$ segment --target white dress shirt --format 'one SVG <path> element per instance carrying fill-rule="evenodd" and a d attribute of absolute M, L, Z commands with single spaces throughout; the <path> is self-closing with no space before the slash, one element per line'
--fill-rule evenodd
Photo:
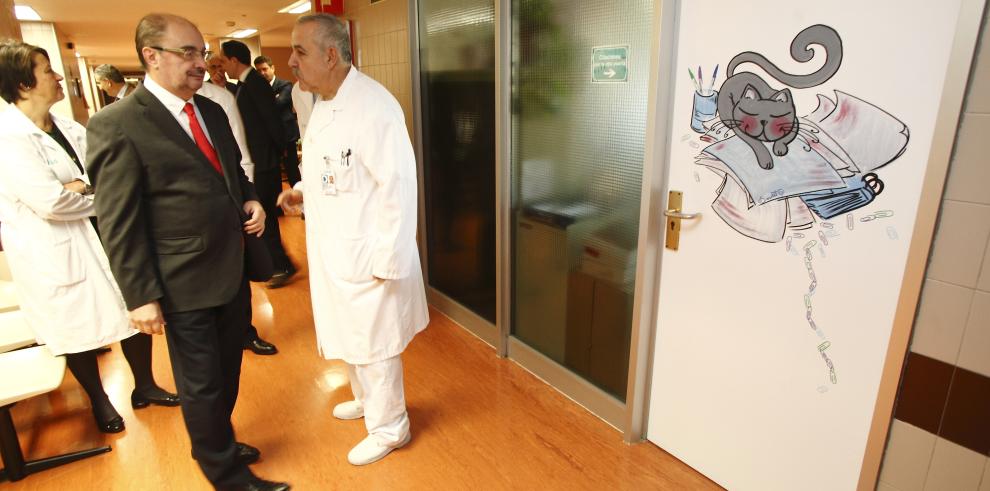
<path fill-rule="evenodd" d="M 184 100 L 165 89 L 158 84 L 149 76 L 145 78 L 144 85 L 166 108 L 178 122 L 183 129 L 191 139 L 195 140 L 190 126 L 188 117 L 184 110 L 185 104 L 190 102 L 193 106 L 200 127 L 205 134 L 211 145 L 213 145 L 210 135 L 199 109 L 196 105 L 194 99 Z"/>

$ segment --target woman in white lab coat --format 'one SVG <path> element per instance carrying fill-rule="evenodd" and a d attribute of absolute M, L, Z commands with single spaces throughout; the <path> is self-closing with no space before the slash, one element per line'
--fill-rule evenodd
<path fill-rule="evenodd" d="M 174 406 L 179 404 L 178 397 L 157 387 L 151 372 L 151 336 L 139 333 L 130 326 L 124 304 L 90 217 L 94 215 L 92 192 L 83 164 L 86 147 L 85 129 L 77 123 L 50 113 L 51 106 L 65 97 L 60 82 L 64 78 L 53 71 L 47 54 L 43 49 L 15 41 L 0 42 L 0 96 L 10 104 L 0 116 L 0 234 L 18 294 L 21 309 L 40 343 L 45 343 L 55 355 L 66 355 L 67 365 L 89 396 L 97 425 L 102 432 L 115 433 L 124 430 L 123 420 L 111 403 L 103 388 L 94 349 L 119 340 L 135 379 L 131 400 L 135 409 L 155 404 Z"/>

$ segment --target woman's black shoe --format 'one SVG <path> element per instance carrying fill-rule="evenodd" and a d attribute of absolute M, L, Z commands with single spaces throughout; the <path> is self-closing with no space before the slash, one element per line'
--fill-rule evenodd
<path fill-rule="evenodd" d="M 99 430 L 104 433 L 117 433 L 122 432 L 125 428 L 124 420 L 119 414 L 106 421 L 102 421 L 94 408 L 93 414 L 96 424 Z"/>
<path fill-rule="evenodd" d="M 164 406 L 177 406 L 181 403 L 178 395 L 170 393 L 160 388 L 156 387 L 153 389 L 141 392 L 133 391 L 131 397 L 131 404 L 134 409 L 139 409 L 147 407 L 152 404 Z"/>

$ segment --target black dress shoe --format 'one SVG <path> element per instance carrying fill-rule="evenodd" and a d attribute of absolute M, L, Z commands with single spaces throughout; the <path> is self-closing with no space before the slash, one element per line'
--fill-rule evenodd
<path fill-rule="evenodd" d="M 259 355 L 273 355 L 279 352 L 276 346 L 260 338 L 256 338 L 245 343 L 245 349 L 249 349 Z"/>
<path fill-rule="evenodd" d="M 250 480 L 244 483 L 217 488 L 226 491 L 286 491 L 292 488 L 288 483 L 269 481 L 253 476 Z"/>
<path fill-rule="evenodd" d="M 117 433 L 121 432 L 126 428 L 122 417 L 118 415 L 114 416 L 107 420 L 102 420 L 94 408 L 93 415 L 99 430 L 104 433 Z"/>
<path fill-rule="evenodd" d="M 239 464 L 249 465 L 259 461 L 261 453 L 259 449 L 245 443 L 240 442 L 236 442 L 237 451 L 236 458 Z"/>
<path fill-rule="evenodd" d="M 164 406 L 177 406 L 181 403 L 178 395 L 166 391 L 160 388 L 156 387 L 153 389 L 140 392 L 136 390 L 132 392 L 131 399 L 131 404 L 134 409 L 139 409 L 147 407 L 152 404 Z"/>
<path fill-rule="evenodd" d="M 296 268 L 291 268 L 287 270 L 275 272 L 269 281 L 267 282 L 266 287 L 270 289 L 276 289 L 285 286 L 297 272 Z"/>

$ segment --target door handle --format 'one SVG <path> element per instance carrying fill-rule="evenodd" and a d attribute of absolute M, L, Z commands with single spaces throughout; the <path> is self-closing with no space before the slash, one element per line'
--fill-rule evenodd
<path fill-rule="evenodd" d="M 701 217 L 701 213 L 686 213 L 682 212 L 682 208 L 683 193 L 679 191 L 670 191 L 668 195 L 668 201 L 667 208 L 663 213 L 666 218 L 666 233 L 665 248 L 676 251 L 679 247 L 679 236 L 681 228 L 681 220 L 693 220 Z"/>
<path fill-rule="evenodd" d="M 664 211 L 664 215 L 671 218 L 675 218 L 685 220 L 691 220 L 699 218 L 701 215 L 701 213 L 683 213 L 678 210 L 669 209 Z"/>

